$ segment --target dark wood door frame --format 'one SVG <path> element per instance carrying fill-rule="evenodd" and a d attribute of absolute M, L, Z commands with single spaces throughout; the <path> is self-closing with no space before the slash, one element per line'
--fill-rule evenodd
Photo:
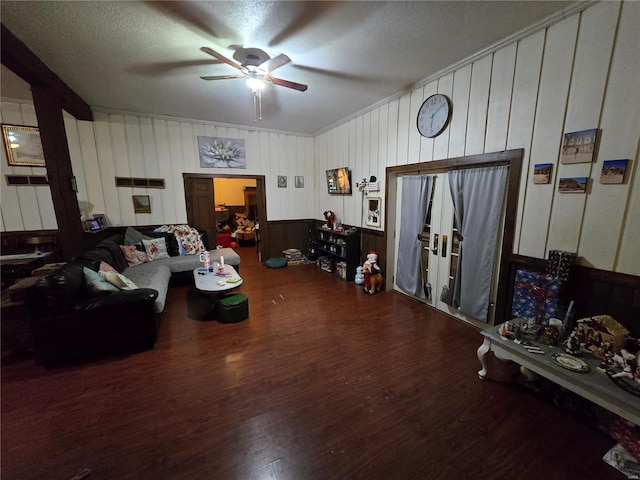
<path fill-rule="evenodd" d="M 485 167 L 500 165 L 508 165 L 509 171 L 506 189 L 506 206 L 503 231 L 498 278 L 494 319 L 494 325 L 508 320 L 507 308 L 509 300 L 506 295 L 509 290 L 509 270 L 512 259 L 519 190 L 524 149 L 520 148 L 498 152 L 459 157 L 421 163 L 386 168 L 385 212 L 389 212 L 389 194 L 390 176 L 395 177 L 405 174 L 432 174 L 464 168 Z M 387 246 L 387 265 L 393 265 L 393 260 L 389 261 L 389 256 L 394 254 L 393 248 L 388 248 L 393 236 L 388 237 L 386 232 L 395 232 L 395 225 L 388 225 L 389 215 L 385 215 L 385 242 Z M 387 288 L 393 287 L 387 284 Z"/>
<path fill-rule="evenodd" d="M 187 184 L 187 178 L 206 178 L 211 179 L 212 183 L 214 178 L 243 179 L 252 179 L 256 181 L 256 187 L 257 205 L 259 224 L 259 235 L 256 239 L 258 243 L 258 252 L 269 252 L 269 242 L 268 227 L 266 207 L 266 183 L 264 175 L 252 175 L 214 174 L 192 173 L 183 173 L 183 180 L 185 187 L 185 199 L 188 199 Z M 215 217 L 215 207 L 212 202 L 211 209 L 211 215 Z M 214 199 L 215 197 L 215 188 L 214 190 Z M 214 239 L 210 239 L 212 242 Z"/>

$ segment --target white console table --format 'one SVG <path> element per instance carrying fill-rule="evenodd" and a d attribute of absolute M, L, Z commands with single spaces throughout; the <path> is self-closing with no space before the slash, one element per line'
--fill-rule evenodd
<path fill-rule="evenodd" d="M 485 356 L 489 351 L 493 351 L 496 357 L 502 360 L 514 362 L 541 376 L 546 378 L 635 424 L 640 426 L 640 398 L 622 389 L 616 385 L 603 373 L 595 370 L 601 362 L 597 358 L 587 355 L 581 357 L 589 366 L 589 371 L 585 373 L 575 372 L 561 367 L 552 360 L 552 354 L 565 351 L 561 348 L 538 344 L 545 354 L 529 353 L 522 344 L 516 344 L 513 340 L 505 339 L 498 334 L 499 325 L 481 332 L 484 337 L 484 342 L 476 351 L 482 367 L 478 374 L 482 380 L 488 375 Z"/>

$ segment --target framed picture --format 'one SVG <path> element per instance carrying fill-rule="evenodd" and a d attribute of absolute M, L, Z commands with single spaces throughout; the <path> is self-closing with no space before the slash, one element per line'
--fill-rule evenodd
<path fill-rule="evenodd" d="M 563 143 L 561 155 L 561 164 L 587 163 L 592 162 L 595 150 L 598 129 L 591 129 L 569 133 L 565 133 L 563 139 Z"/>
<path fill-rule="evenodd" d="M 623 184 L 625 174 L 627 167 L 628 159 L 621 159 L 619 160 L 604 160 L 600 178 L 600 184 Z"/>
<path fill-rule="evenodd" d="M 238 139 L 217 137 L 201 136 L 197 137 L 200 159 L 200 167 L 207 168 L 247 168 L 245 148 L 245 143 L 244 139 Z"/>
<path fill-rule="evenodd" d="M 295 181 L 295 188 L 304 188 L 304 177 L 302 176 L 296 176 L 294 177 Z"/>
<path fill-rule="evenodd" d="M 560 178 L 558 191 L 561 193 L 585 193 L 588 181 L 587 177 L 571 177 L 569 178 Z"/>
<path fill-rule="evenodd" d="M 149 195 L 133 195 L 132 198 L 133 198 L 134 212 L 137 214 L 151 213 L 150 199 Z"/>
<path fill-rule="evenodd" d="M 536 184 L 548 184 L 550 183 L 552 164 L 550 163 L 546 163 L 544 164 L 535 164 L 534 168 L 533 183 Z"/>
<path fill-rule="evenodd" d="M 326 173 L 328 194 L 352 194 L 351 183 L 351 171 L 347 166 L 335 169 L 327 170 Z"/>
<path fill-rule="evenodd" d="M 105 214 L 97 214 L 93 215 L 93 220 L 97 221 L 97 222 L 101 229 L 107 228 L 108 227 L 108 223 Z"/>
<path fill-rule="evenodd" d="M 382 199 L 379 197 L 369 197 L 366 199 L 367 203 L 367 212 L 366 225 L 374 227 L 381 227 L 381 203 Z"/>
<path fill-rule="evenodd" d="M 287 186 L 287 176 L 278 175 L 277 178 L 277 183 L 279 188 L 286 188 Z"/>
<path fill-rule="evenodd" d="M 38 127 L 2 125 L 3 136 L 7 157 L 8 164 L 11 166 L 45 166 L 45 161 Z"/>

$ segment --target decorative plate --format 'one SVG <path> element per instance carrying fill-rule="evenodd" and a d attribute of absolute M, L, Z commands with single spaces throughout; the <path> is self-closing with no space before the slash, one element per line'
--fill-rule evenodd
<path fill-rule="evenodd" d="M 557 364 L 562 367 L 573 371 L 580 372 L 584 373 L 589 371 L 589 366 L 582 360 L 571 355 L 563 353 L 556 353 L 552 355 L 552 360 Z"/>

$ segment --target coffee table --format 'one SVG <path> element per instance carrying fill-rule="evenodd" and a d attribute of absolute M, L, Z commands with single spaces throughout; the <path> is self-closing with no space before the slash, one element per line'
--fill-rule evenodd
<path fill-rule="evenodd" d="M 199 320 L 208 320 L 213 319 L 211 314 L 220 299 L 220 294 L 235 289 L 241 285 L 243 281 L 233 266 L 224 264 L 224 275 L 219 275 L 213 272 L 208 272 L 204 268 L 200 267 L 193 270 L 195 288 L 189 291 L 187 295 L 188 302 L 189 316 L 194 319 Z"/>

